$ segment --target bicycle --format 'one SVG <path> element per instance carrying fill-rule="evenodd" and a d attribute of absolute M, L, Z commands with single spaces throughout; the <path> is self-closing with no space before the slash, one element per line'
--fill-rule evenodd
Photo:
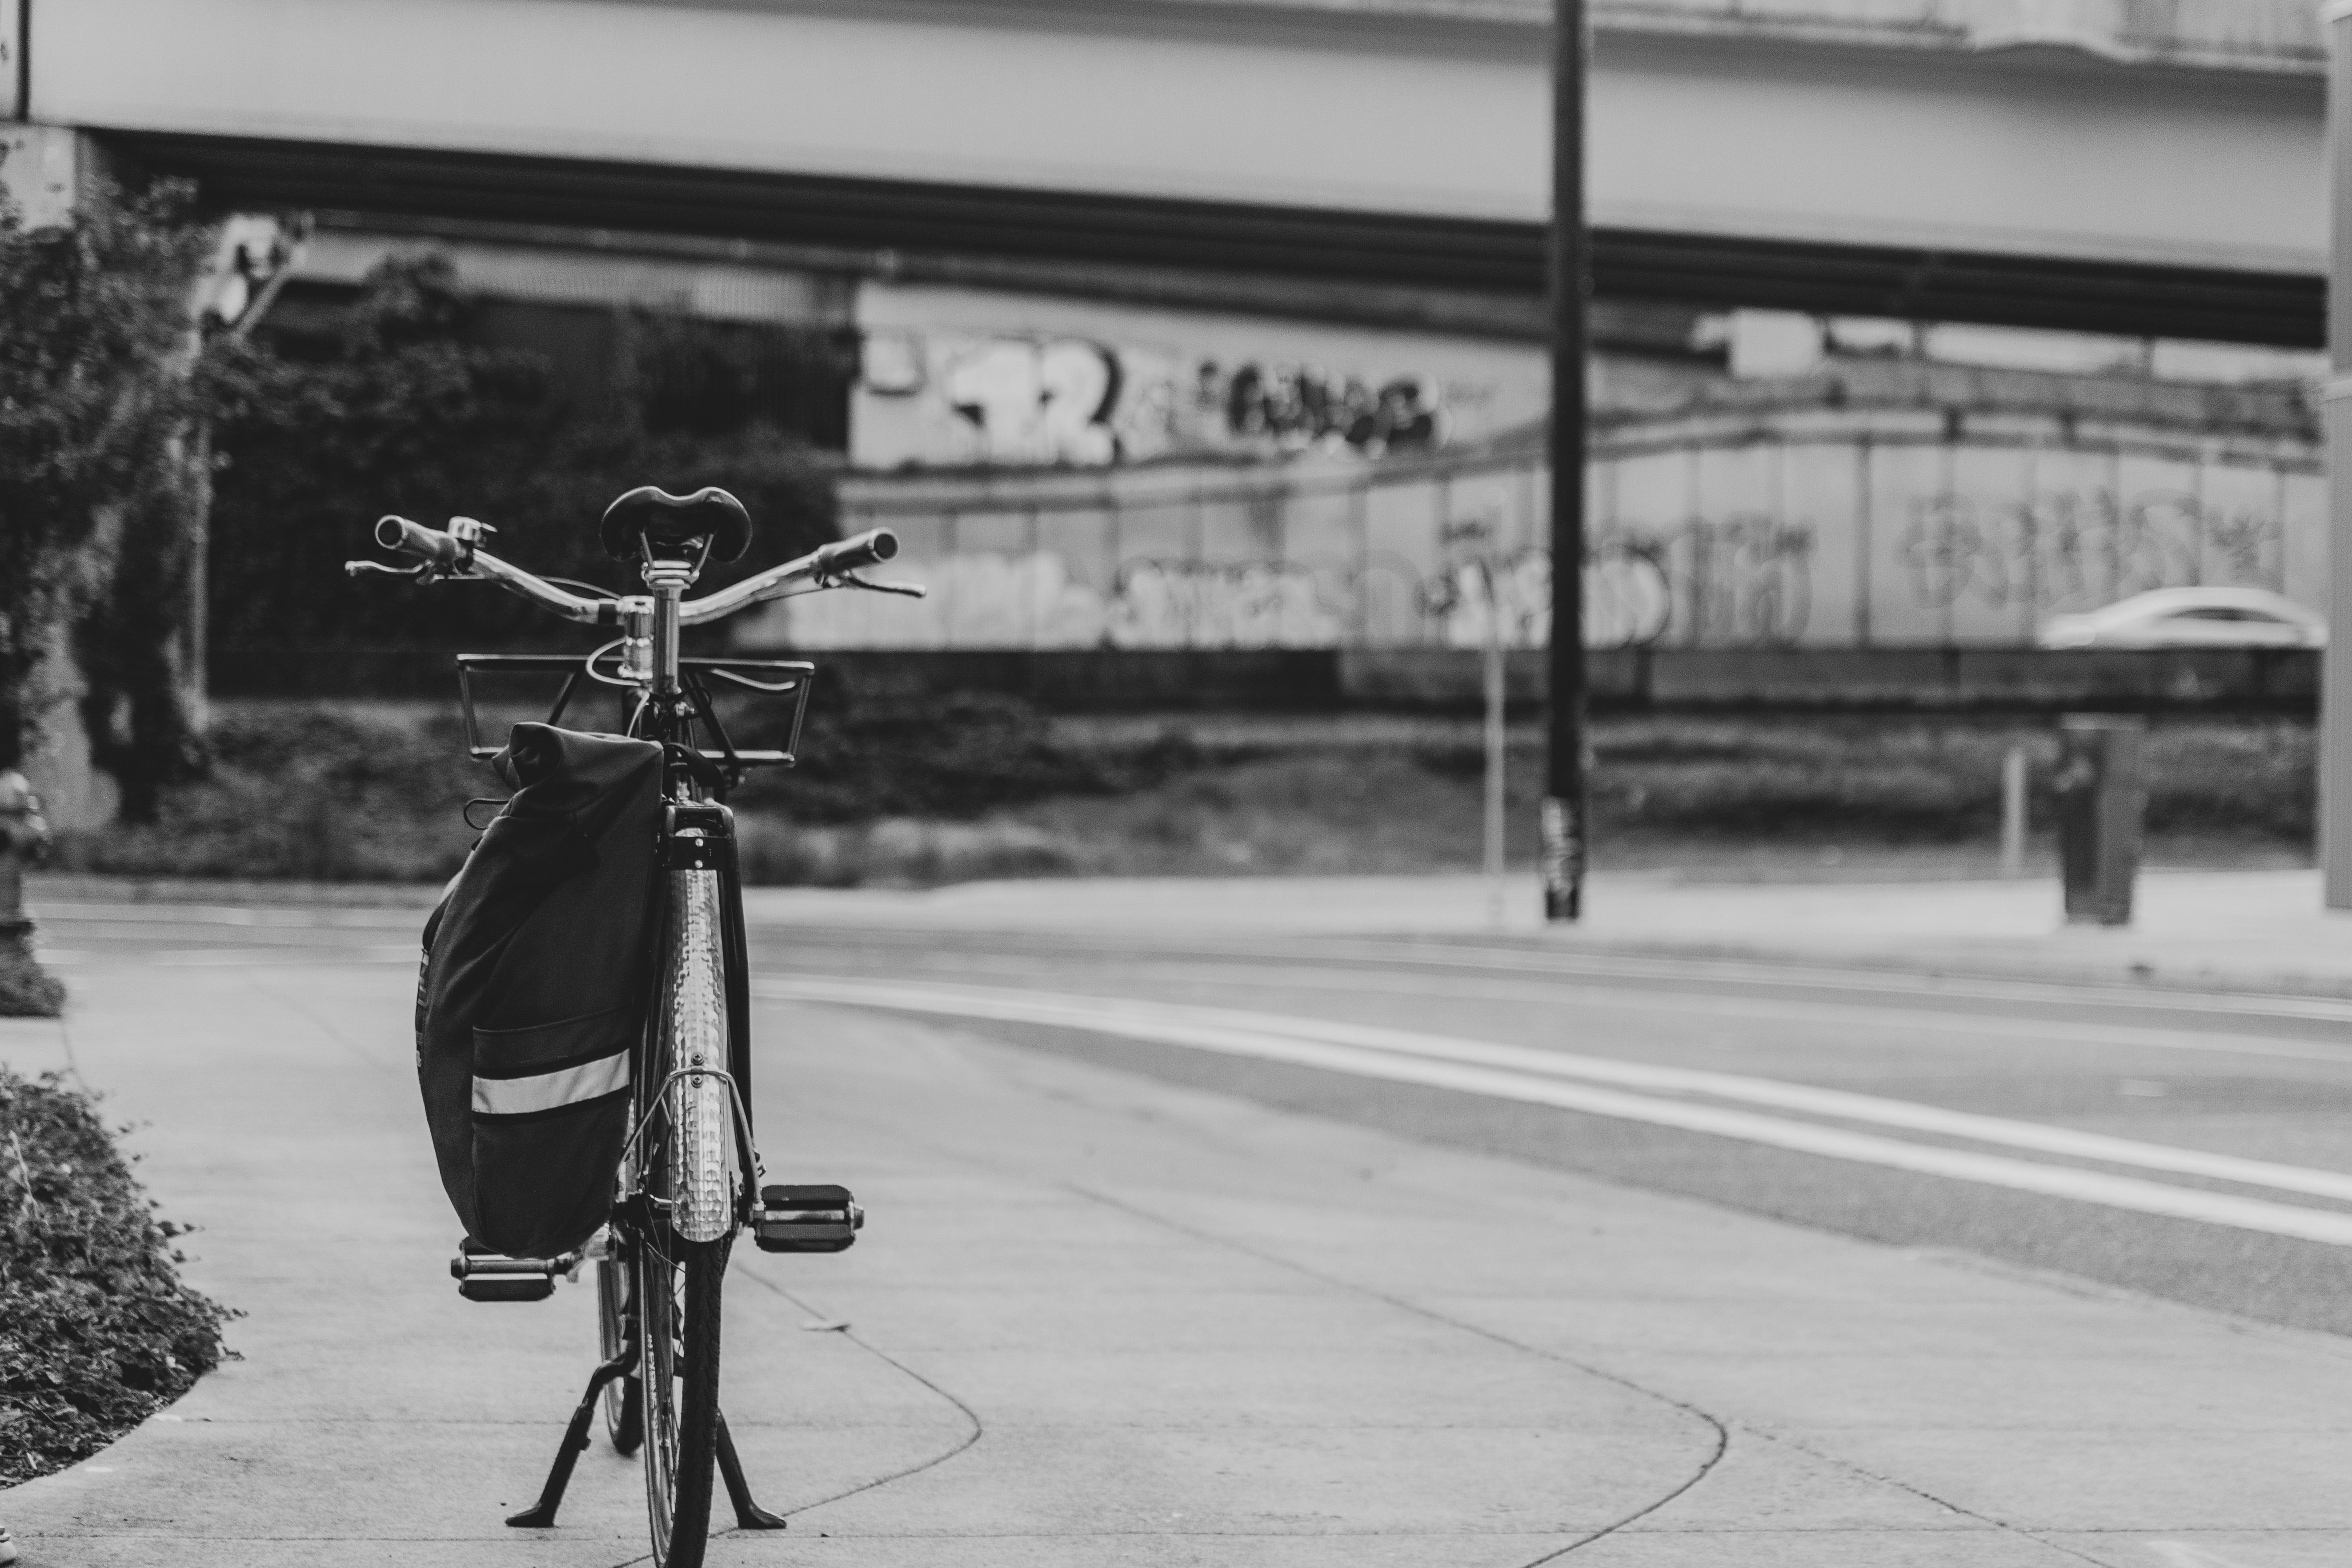
<path fill-rule="evenodd" d="M 864 581 L 856 573 L 896 555 L 896 536 L 879 529 L 826 546 L 698 599 L 684 598 L 710 561 L 738 559 L 751 542 L 751 520 L 736 498 L 713 487 L 682 497 L 645 486 L 615 500 L 599 528 L 608 555 L 636 565 L 647 594 L 625 596 L 575 583 L 567 588 L 507 563 L 480 547 L 488 525 L 457 517 L 444 532 L 391 515 L 376 523 L 375 542 L 415 564 L 347 562 L 347 574 L 384 574 L 427 583 L 488 580 L 573 622 L 617 629 L 621 635 L 588 655 L 459 656 L 468 750 L 485 759 L 476 723 L 473 677 L 499 668 L 570 670 L 546 722 L 559 724 L 583 679 L 627 692 L 625 733 L 664 748 L 657 879 L 666 911 L 653 928 L 655 992 L 631 1066 L 628 1126 L 609 1220 L 577 1253 L 545 1258 L 498 1257 L 465 1241 L 450 1269 L 470 1300 L 539 1300 L 593 1262 L 598 1295 L 601 1357 L 534 1506 L 506 1521 L 521 1529 L 551 1526 L 599 1405 L 616 1449 L 642 1452 L 656 1568 L 700 1568 L 708 1539 L 715 1465 L 741 1529 L 781 1530 L 786 1522 L 754 1501 L 719 1404 L 719 1301 L 731 1242 L 746 1229 L 765 1252 L 835 1253 L 853 1244 L 865 1215 L 845 1187 L 820 1184 L 764 1186 L 751 1117 L 747 950 L 729 794 L 750 767 L 790 764 L 814 667 L 792 661 L 681 658 L 679 633 L 769 600 L 839 587 L 921 595 L 919 586 Z M 789 737 L 782 748 L 740 748 L 718 718 L 712 680 L 794 698 Z"/>

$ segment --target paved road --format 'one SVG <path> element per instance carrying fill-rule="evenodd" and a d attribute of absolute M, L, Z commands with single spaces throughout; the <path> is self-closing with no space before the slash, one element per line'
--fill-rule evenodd
<path fill-rule="evenodd" d="M 849 930 L 824 920 L 758 932 L 763 1121 L 790 1150 L 874 1192 L 877 1230 L 830 1274 L 751 1258 L 730 1304 L 730 1364 L 755 1463 L 803 1527 L 789 1542 L 730 1542 L 728 1562 L 1533 1564 L 1569 1552 L 1598 1564 L 2111 1563 L 2119 1568 L 2266 1568 L 2352 1561 L 2340 1473 L 2352 1450 L 2352 1005 L 2323 999 L 2197 996 L 1549 951 L 1467 940 Z M 78 906 L 43 911 L 85 1005 L 65 1037 L 0 1037 L 20 1066 L 54 1047 L 154 1127 L 142 1143 L 166 1204 L 210 1226 L 204 1280 L 248 1310 L 238 1363 L 87 1471 L 13 1493 L 5 1506 L 43 1562 L 445 1561 L 454 1541 L 534 1562 L 625 1562 L 633 1543 L 625 1468 L 583 1468 L 583 1502 L 551 1544 L 478 1527 L 530 1488 L 586 1331 L 577 1299 L 514 1317 L 459 1307 L 434 1269 L 446 1228 L 404 1072 L 415 910 Z M 332 1510 L 271 1479 L 293 1470 L 328 1492 L 362 1471 L 388 1483 Z M 327 1540 L 369 1542 L 365 1556 L 320 1557 Z"/>

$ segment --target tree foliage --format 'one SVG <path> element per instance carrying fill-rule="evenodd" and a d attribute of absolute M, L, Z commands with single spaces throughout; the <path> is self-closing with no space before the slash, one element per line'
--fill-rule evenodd
<path fill-rule="evenodd" d="M 229 344 L 207 368 L 216 448 L 210 580 L 212 636 L 218 646 L 247 648 L 435 647 L 549 640 L 563 633 L 540 611 L 489 586 L 446 584 L 417 591 L 379 577 L 345 578 L 344 560 L 375 555 L 368 532 L 377 516 L 393 511 L 437 528 L 460 514 L 494 525 L 493 552 L 531 569 L 636 590 L 594 545 L 594 523 L 614 496 L 641 483 L 683 491 L 719 483 L 742 499 L 760 527 L 751 557 L 706 579 L 713 585 L 803 551 L 833 535 L 830 465 L 798 437 L 744 416 L 728 382 L 744 369 L 676 321 L 625 315 L 618 324 L 637 349 L 618 388 L 575 385 L 543 354 L 488 345 L 467 329 L 476 310 L 445 258 L 398 257 L 376 269 L 329 342 Z"/>
<path fill-rule="evenodd" d="M 271 649 L 496 646 L 562 635 L 528 605 L 487 587 L 451 584 L 423 592 L 342 574 L 344 559 L 370 554 L 369 525 L 388 510 L 442 526 L 451 515 L 474 515 L 498 527 L 497 552 L 543 572 L 631 586 L 594 550 L 593 524 L 613 495 L 644 482 L 682 491 L 716 482 L 738 493 L 761 527 L 751 558 L 709 577 L 714 586 L 833 536 L 830 463 L 804 440 L 756 416 L 777 349 L 823 384 L 846 346 L 824 332 L 775 333 L 761 354 L 697 321 L 625 315 L 617 324 L 630 348 L 616 386 L 583 387 L 543 354 L 488 345 L 471 328 L 478 310 L 444 258 L 401 258 L 376 270 L 327 342 L 196 339 L 190 293 L 214 239 L 184 184 L 162 181 L 140 195 L 102 195 L 65 225 L 31 231 L 0 209 L 0 766 L 16 763 L 79 702 L 94 760 L 119 782 L 126 818 L 152 820 L 161 786 L 200 769 L 204 753 L 192 724 L 189 616 L 203 595 L 211 646 Z"/>
<path fill-rule="evenodd" d="M 182 635 L 191 543 L 201 522 L 205 485 L 195 456 L 189 292 L 212 241 L 210 231 L 194 220 L 188 187 L 165 181 L 136 197 L 104 192 L 64 225 L 28 229 L 0 202 L 0 766 L 18 763 L 71 692 L 60 654 L 78 647 L 88 690 L 81 702 L 99 762 L 124 777 L 126 807 L 152 805 L 152 783 L 184 770 L 193 759 Z"/>

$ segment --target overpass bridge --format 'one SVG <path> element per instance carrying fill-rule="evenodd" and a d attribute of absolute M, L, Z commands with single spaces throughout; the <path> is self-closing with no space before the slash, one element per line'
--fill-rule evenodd
<path fill-rule="evenodd" d="M 81 129 L 107 157 L 197 178 L 223 207 L 310 206 L 366 225 L 970 284 L 1528 336 L 1538 335 L 1550 135 L 1546 0 L 0 0 L 0 34 L 16 69 L 0 100 L 21 121 Z M 2324 50 L 2305 0 L 1597 0 L 1590 160 L 1601 296 L 2316 347 L 2324 332 Z"/>

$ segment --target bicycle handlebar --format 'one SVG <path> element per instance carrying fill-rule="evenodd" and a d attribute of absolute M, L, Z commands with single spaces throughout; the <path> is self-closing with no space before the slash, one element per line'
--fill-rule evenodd
<path fill-rule="evenodd" d="M 594 625 L 620 625 L 617 598 L 592 598 L 571 594 L 453 536 L 389 514 L 377 522 L 374 537 L 381 547 L 422 562 L 430 574 L 492 581 L 567 619 Z M 679 606 L 679 625 L 702 625 L 787 593 L 796 583 L 814 582 L 821 586 L 841 582 L 854 570 L 890 560 L 899 552 L 896 535 L 887 529 L 876 529 L 835 543 Z M 372 563 L 349 562 L 345 571 L 352 575 L 380 569 Z M 909 585 L 869 584 L 919 595 L 921 591 Z"/>
<path fill-rule="evenodd" d="M 452 535 L 426 528 L 394 514 L 380 518 L 373 531 L 379 546 L 401 554 L 410 555 L 437 569 L 457 567 L 462 557 L 458 542 Z"/>
<path fill-rule="evenodd" d="M 881 563 L 894 558 L 899 550 L 896 534 L 885 529 L 875 529 L 849 539 L 822 547 L 810 557 L 821 574 L 831 574 Z"/>
<path fill-rule="evenodd" d="M 813 552 L 679 606 L 681 625 L 695 626 L 717 620 L 754 604 L 783 595 L 795 584 L 811 580 L 821 585 L 844 579 L 853 570 L 895 558 L 898 549 L 897 536 L 887 529 L 877 529 L 821 547 Z"/>

